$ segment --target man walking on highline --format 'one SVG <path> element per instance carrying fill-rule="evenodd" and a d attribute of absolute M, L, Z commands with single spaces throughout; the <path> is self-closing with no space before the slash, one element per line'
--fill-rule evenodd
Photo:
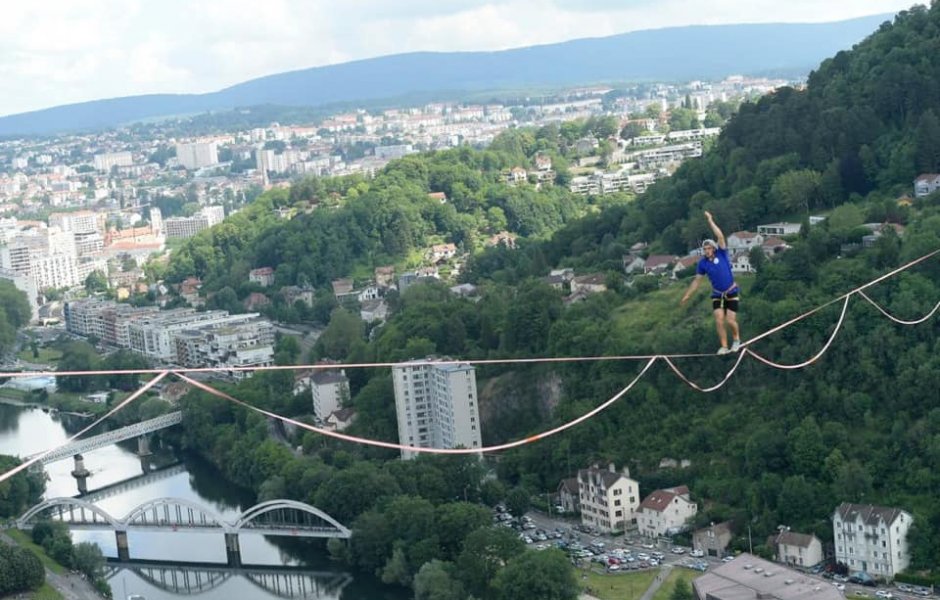
<path fill-rule="evenodd" d="M 704 211 L 705 216 L 717 242 L 712 239 L 706 239 L 702 244 L 703 257 L 698 263 L 696 277 L 683 296 L 680 304 L 684 305 L 699 286 L 704 275 L 707 275 L 712 287 L 711 300 L 721 348 L 716 352 L 720 355 L 738 351 L 740 347 L 740 335 L 737 314 L 739 303 L 739 289 L 734 279 L 723 233 L 715 223 L 710 212 Z M 733 342 L 729 350 L 726 327 L 731 329 Z"/>

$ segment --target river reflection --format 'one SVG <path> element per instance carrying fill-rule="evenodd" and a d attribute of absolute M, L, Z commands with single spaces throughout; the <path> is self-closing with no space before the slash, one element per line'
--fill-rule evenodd
<path fill-rule="evenodd" d="M 254 572 L 249 567 L 235 572 L 225 569 L 226 555 L 222 533 L 152 532 L 128 532 L 130 559 L 146 561 L 216 563 L 224 570 L 195 571 L 189 566 L 111 568 L 109 579 L 115 599 L 138 593 L 148 600 L 166 600 L 199 594 L 199 599 L 314 598 L 345 600 L 403 600 L 411 596 L 403 590 L 384 586 L 372 578 L 344 572 L 328 559 L 323 540 L 270 537 L 246 533 L 239 536 L 243 564 L 286 568 Z M 135 454 L 136 442 L 130 441 L 83 454 L 85 466 L 91 473 L 88 482 L 89 496 L 95 498 L 95 504 L 113 516 L 122 519 L 137 506 L 153 499 L 167 497 L 189 500 L 211 509 L 231 521 L 256 502 L 252 493 L 229 482 L 211 465 L 193 456 L 176 457 L 158 454 L 157 461 L 182 460 L 182 466 L 165 472 L 169 475 L 142 484 L 124 485 L 119 483 L 141 476 L 147 468 Z M 66 416 L 46 413 L 37 408 L 0 404 L 0 453 L 26 456 L 60 444 L 68 437 L 67 431 L 81 426 Z M 76 481 L 71 475 L 73 460 L 62 460 L 46 466 L 48 477 L 46 498 L 77 495 Z M 107 558 L 118 556 L 113 531 L 75 531 L 72 536 L 75 542 L 90 541 L 99 545 Z M 95 490 L 112 487 L 106 497 L 97 498 Z"/>

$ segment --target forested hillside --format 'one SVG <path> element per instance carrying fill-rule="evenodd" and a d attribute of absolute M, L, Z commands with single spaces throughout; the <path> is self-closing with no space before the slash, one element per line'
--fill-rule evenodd
<path fill-rule="evenodd" d="M 742 322 L 746 339 L 940 246 L 940 194 L 898 203 L 918 172 L 940 170 L 940 135 L 932 135 L 940 105 L 935 88 L 940 69 L 940 4 L 905 12 L 853 50 L 822 63 L 805 90 L 786 89 L 741 108 L 704 159 L 686 164 L 634 203 L 619 203 L 569 223 L 549 238 L 477 252 L 462 276 L 480 286 L 479 302 L 458 298 L 441 285 L 413 286 L 398 301 L 396 315 L 369 337 L 345 309 L 338 309 L 313 354 L 351 362 L 403 360 L 432 353 L 468 358 L 714 352 L 714 328 L 704 303 L 681 309 L 678 301 L 689 280 L 643 277 L 625 281 L 621 259 L 634 242 L 649 241 L 651 251 L 687 252 L 707 231 L 701 210 L 711 210 L 726 233 L 782 218 L 807 222 L 785 252 L 759 264 L 757 276 L 743 278 Z M 701 505 L 700 522 L 732 519 L 741 535 L 750 527 L 756 542 L 783 524 L 831 540 L 831 513 L 841 501 L 870 502 L 902 507 L 916 516 L 910 539 L 914 571 L 929 571 L 940 564 L 940 345 L 936 318 L 913 328 L 894 325 L 857 296 L 833 345 L 817 364 L 792 372 L 777 371 L 747 357 L 729 384 L 710 396 L 692 391 L 659 363 L 631 393 L 601 415 L 563 434 L 502 454 L 496 466 L 501 482 L 463 488 L 468 499 L 543 494 L 580 468 L 598 461 L 630 466 L 644 493 L 661 486 L 687 484 Z M 355 495 L 356 503 L 335 507 L 347 516 L 362 515 L 358 531 L 374 532 L 400 510 L 397 493 L 419 495 L 435 506 L 450 497 L 433 481 L 441 463 L 421 460 L 403 467 L 393 455 L 303 436 L 305 455 L 298 458 L 257 442 L 264 425 L 194 393 L 186 405 L 196 418 L 187 421 L 187 442 L 257 488 L 324 503 L 355 481 L 381 493 Z M 503 188 L 466 186 L 491 154 L 460 151 L 394 163 L 366 189 L 414 189 L 411 205 L 379 196 L 368 207 L 379 215 L 367 243 L 336 250 L 327 240 L 336 227 L 311 236 L 304 252 L 287 249 L 281 235 L 235 254 L 253 265 L 286 258 L 277 275 L 286 284 L 304 271 L 319 284 L 368 256 L 401 256 L 418 241 L 385 244 L 386 227 L 400 210 L 418 239 L 457 229 L 431 227 L 421 194 L 437 169 L 457 175 L 447 193 L 456 208 L 478 217 L 498 206 L 519 233 L 523 223 L 497 194 Z M 538 401 L 536 388 L 480 399 L 497 419 L 483 424 L 484 443 L 520 438 L 585 413 L 626 385 L 641 365 L 628 362 L 595 362 L 550 368 L 563 384 L 557 406 Z M 423 558 L 456 556 L 432 543 L 415 546 L 413 533 L 384 530 L 379 541 L 363 533 L 351 546 L 349 561 L 410 583 Z M 933 259 L 868 291 L 871 297 L 901 319 L 919 318 L 940 301 L 940 261 Z M 351 371 L 357 433 L 395 441 L 394 403 L 388 371 Z M 835 305 L 756 344 L 754 350 L 783 363 L 800 362 L 824 346 L 842 307 Z M 540 278 L 555 266 L 607 273 L 609 291 L 569 306 Z M 289 412 L 288 381 L 264 374 L 244 384 L 238 392 L 252 402 Z M 717 383 L 732 364 L 731 359 L 706 358 L 677 361 L 694 380 Z M 478 369 L 481 386 L 511 370 L 516 381 L 544 382 L 548 367 Z M 307 217 L 305 231 L 318 219 L 353 219 L 358 201 L 348 186 L 342 207 L 317 218 L 320 208 Z M 870 247 L 861 245 L 868 223 L 892 223 Z M 586 207 L 565 207 L 559 194 L 555 224 Z M 659 468 L 663 458 L 690 459 L 688 469 Z M 223 281 L 228 259 L 220 252 L 218 266 L 204 272 Z M 325 271 L 321 253 L 343 253 Z M 190 266 L 173 263 L 170 271 L 185 277 Z M 550 228 L 530 224 L 524 233 L 545 234 Z M 822 224 L 808 226 L 809 214 L 825 214 Z M 489 597 L 485 583 L 463 583 Z M 434 521 L 429 507 L 421 506 L 425 524 Z M 537 196 L 520 206 L 542 206 Z"/>

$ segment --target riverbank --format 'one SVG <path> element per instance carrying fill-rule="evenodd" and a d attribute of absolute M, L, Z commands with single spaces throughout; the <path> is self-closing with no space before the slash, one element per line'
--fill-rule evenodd
<path fill-rule="evenodd" d="M 21 596 L 33 600 L 101 600 L 102 597 L 86 579 L 80 575 L 70 572 L 50 558 L 41 547 L 33 543 L 27 533 L 17 530 L 10 530 L 0 533 L 0 537 L 4 542 L 21 546 L 30 550 L 38 556 L 44 565 L 46 578 L 44 585 L 34 592 Z"/>

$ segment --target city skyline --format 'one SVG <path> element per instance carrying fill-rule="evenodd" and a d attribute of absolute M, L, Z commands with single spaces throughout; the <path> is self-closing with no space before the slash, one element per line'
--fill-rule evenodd
<path fill-rule="evenodd" d="M 599 0 L 585 4 L 566 0 L 513 0 L 498 3 L 476 0 L 441 3 L 422 1 L 393 6 L 374 0 L 358 0 L 339 13 L 324 1 L 274 0 L 262 8 L 243 0 L 223 3 L 211 1 L 192 6 L 177 0 L 160 3 L 79 0 L 7 7 L 0 29 L 0 117 L 66 103 L 149 93 L 204 93 L 264 75 L 411 51 L 490 51 L 666 27 L 699 24 L 794 22 L 826 22 L 897 11 L 912 7 L 910 0 L 872 0 L 819 3 L 802 0 L 783 5 L 766 1 L 722 0 L 706 4 L 698 0 L 669 0 L 664 2 Z"/>

